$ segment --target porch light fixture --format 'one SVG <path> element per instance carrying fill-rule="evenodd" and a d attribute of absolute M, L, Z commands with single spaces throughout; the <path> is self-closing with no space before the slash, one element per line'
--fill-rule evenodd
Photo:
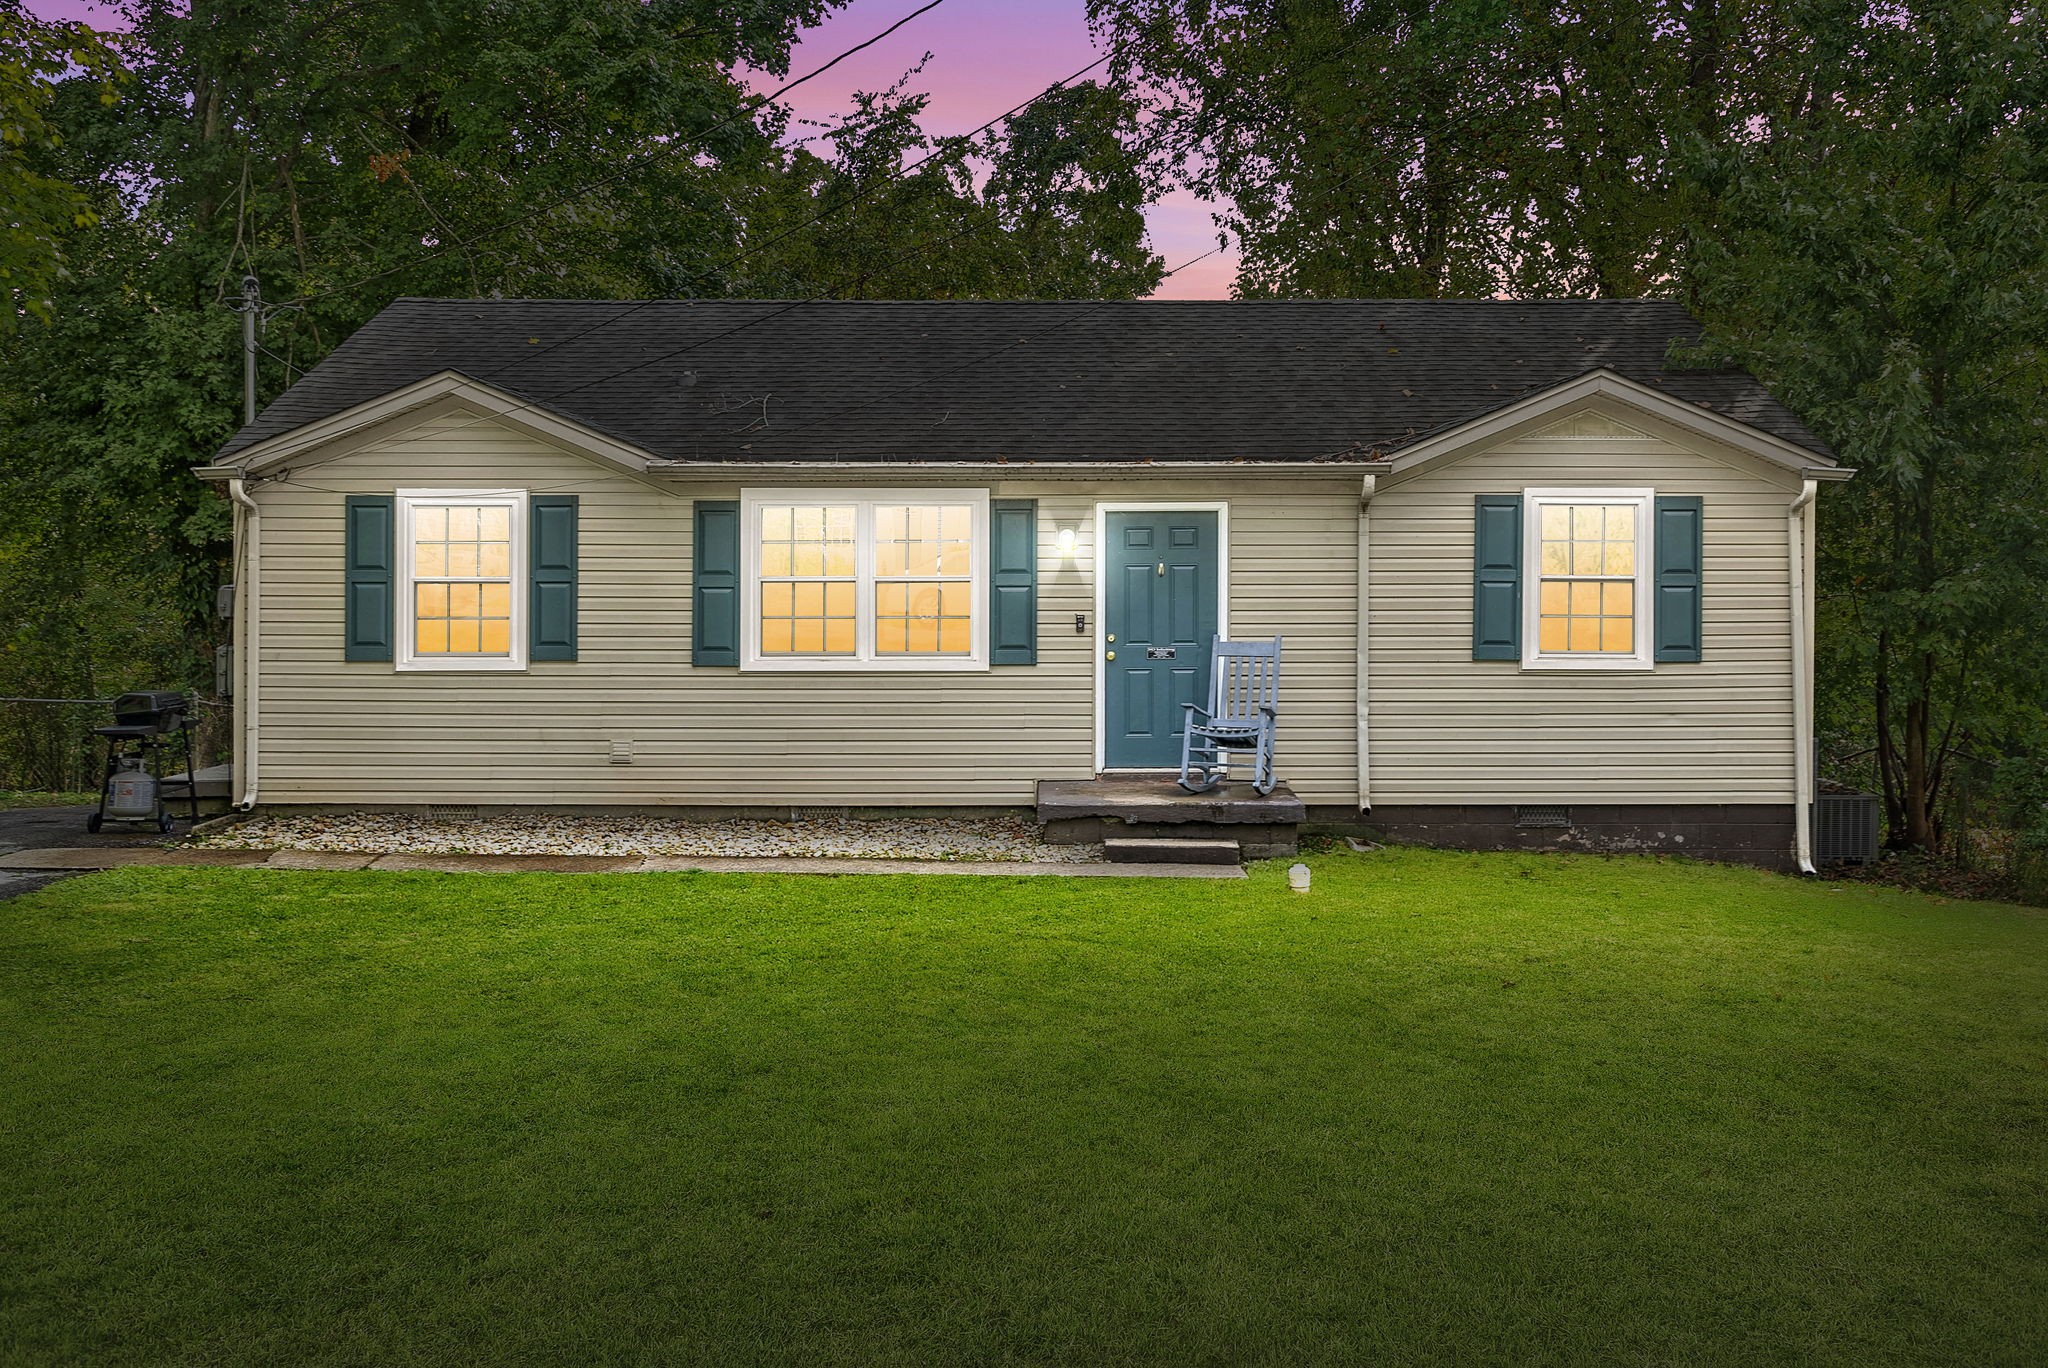
<path fill-rule="evenodd" d="M 1071 527 L 1060 528 L 1056 535 L 1055 543 L 1057 551 L 1063 556 L 1072 556 L 1075 552 L 1077 544 L 1077 531 Z"/>

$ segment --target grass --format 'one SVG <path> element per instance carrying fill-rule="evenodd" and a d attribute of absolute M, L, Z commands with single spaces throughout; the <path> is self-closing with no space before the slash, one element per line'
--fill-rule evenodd
<path fill-rule="evenodd" d="M 96 803 L 99 797 L 98 792 L 73 792 L 0 789 L 0 810 L 68 806 Z"/>
<path fill-rule="evenodd" d="M 951 877 L 492 876 L 140 870 L 77 878 L 0 908 L 0 1358 L 8 1363 L 558 1364 L 2041 1363 L 2048 1341 L 2048 918 L 2019 909 L 1678 862 L 1393 851 L 1317 856 L 1313 893 L 1292 895 L 1277 865 L 1240 884 Z"/>

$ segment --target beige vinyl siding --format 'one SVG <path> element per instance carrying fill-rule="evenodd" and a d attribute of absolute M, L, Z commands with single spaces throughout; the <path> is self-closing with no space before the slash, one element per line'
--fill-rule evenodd
<path fill-rule="evenodd" d="M 262 507 L 261 801 L 267 804 L 527 803 L 569 805 L 1028 805 L 1036 779 L 1089 777 L 1095 746 L 1094 507 L 1097 501 L 1230 502 L 1230 620 L 1235 636 L 1286 635 L 1280 772 L 1309 803 L 1349 803 L 1355 792 L 1356 480 L 1225 477 L 1198 481 L 920 478 L 906 470 L 876 484 L 987 485 L 994 497 L 1039 500 L 1039 663 L 973 673 L 756 673 L 690 667 L 692 498 L 737 498 L 738 485 L 647 484 L 492 421 L 445 415 L 252 491 Z M 425 673 L 342 659 L 343 496 L 467 485 L 580 495 L 579 661 L 533 663 L 525 673 Z M 1053 542 L 1060 527 L 1078 531 L 1077 553 L 1063 559 Z M 633 765 L 607 763 L 613 740 L 632 742 Z M 1075 614 L 1089 615 L 1088 634 L 1074 633 Z"/>
<path fill-rule="evenodd" d="M 1724 461 L 1662 435 L 1623 434 L 1606 423 L 1569 421 L 1423 471 L 1379 492 L 1370 511 L 1370 785 L 1373 804 L 1644 803 L 1789 803 L 1793 797 L 1793 717 L 1786 506 L 1798 491 L 1798 479 L 1732 454 Z M 1471 659 L 1474 495 L 1520 492 L 1531 486 L 1654 487 L 1659 494 L 1703 497 L 1703 662 L 1659 665 L 1651 672 L 1523 671 L 1516 662 Z"/>

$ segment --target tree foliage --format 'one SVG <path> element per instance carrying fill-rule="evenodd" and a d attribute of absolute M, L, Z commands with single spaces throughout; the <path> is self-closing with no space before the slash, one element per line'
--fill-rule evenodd
<path fill-rule="evenodd" d="M 53 291 L 66 272 L 61 243 L 68 230 L 93 222 L 90 196 L 81 187 L 50 173 L 49 166 L 62 147 L 62 135 L 50 114 L 58 77 L 90 81 L 102 102 L 111 103 L 116 72 L 111 51 L 95 32 L 80 24 L 42 22 L 29 15 L 19 0 L 0 0 L 0 337 L 18 330 L 25 314 L 47 322 L 53 314 Z"/>
<path fill-rule="evenodd" d="M 1147 246 L 1142 207 L 1154 193 L 1137 146 L 1137 112 L 1132 102 L 1105 86 L 1086 82 L 1053 90 L 981 136 L 928 136 L 921 121 L 928 97 L 905 89 L 916 72 L 888 91 L 856 93 L 850 114 L 826 124 L 790 154 L 786 206 L 793 223 L 775 236 L 761 266 L 781 279 L 756 281 L 768 293 L 796 293 L 811 285 L 843 298 L 1131 298 L 1150 292 L 1164 275 L 1162 261 Z"/>
<path fill-rule="evenodd" d="M 240 322 L 228 308 L 251 273 L 277 308 L 265 315 L 259 390 L 268 400 L 397 295 L 569 297 L 1134 294 L 1158 278 L 1138 216 L 1147 185 L 1125 143 L 1134 135 L 1129 108 L 1099 86 L 1058 93 L 978 140 L 929 141 L 915 125 L 923 98 L 899 91 L 871 99 L 827 136 L 828 156 L 788 143 L 787 115 L 750 91 L 745 73 L 786 74 L 794 34 L 822 18 L 832 0 L 483 0 L 125 0 L 126 32 L 111 55 L 81 28 L 17 23 L 16 0 L 0 0 L 0 126 L 9 132 L 0 185 L 31 184 L 34 200 L 0 218 L 32 227 L 30 275 L 48 318 L 0 339 L 0 605 L 20 648 L 0 662 L 0 692 L 65 695 L 180 678 L 203 689 L 220 629 L 212 610 L 229 543 L 226 505 L 191 475 L 240 422 Z M 102 608 L 78 618 L 88 584 L 102 600 L 112 586 L 153 611 L 123 618 L 122 668 L 44 647 L 115 622 Z M 899 176 L 906 155 L 938 153 L 920 172 Z"/>
<path fill-rule="evenodd" d="M 1638 295 L 1675 272 L 1692 201 L 1676 170 L 1679 151 L 1693 137 L 1717 142 L 1773 114 L 1788 95 L 1769 74 L 1795 27 L 1784 6 L 1764 0 L 1596 0 L 1567 6 L 1526 0 L 1093 0 L 1089 13 L 1101 36 L 1117 44 L 1119 75 L 1149 101 L 1154 154 L 1199 193 L 1226 203 L 1220 223 L 1240 244 L 1240 291 L 1249 295 L 1335 296 Z"/>
<path fill-rule="evenodd" d="M 2040 743 L 2048 683 L 2048 187 L 2048 29 L 2039 15 L 1990 6 L 1931 6 L 1873 22 L 1848 5 L 1815 31 L 1802 74 L 1808 97 L 1792 122 L 1755 138 L 1701 151 L 1692 170 L 1720 212 L 1698 234 L 1693 275 L 1722 354 L 1753 365 L 1859 469 L 1859 479 L 1822 499 L 1825 656 L 1836 730 L 1869 746 L 1895 837 L 1917 848 L 1937 845 L 1944 785 L 1960 757 L 2025 755 Z"/>

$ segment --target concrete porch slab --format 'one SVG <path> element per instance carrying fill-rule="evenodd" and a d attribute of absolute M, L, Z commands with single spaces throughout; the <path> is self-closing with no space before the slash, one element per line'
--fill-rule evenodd
<path fill-rule="evenodd" d="M 1306 819 L 1306 807 L 1285 784 L 1278 785 L 1270 795 L 1259 795 L 1249 782 L 1231 781 L 1205 793 L 1193 794 L 1181 789 L 1173 776 L 1148 775 L 1140 776 L 1104 776 L 1088 781 L 1039 781 L 1037 788 L 1037 820 L 1042 823 L 1083 818 L 1117 818 L 1133 824 L 1170 823 L 1241 824 L 1268 826 L 1292 826 Z"/>

